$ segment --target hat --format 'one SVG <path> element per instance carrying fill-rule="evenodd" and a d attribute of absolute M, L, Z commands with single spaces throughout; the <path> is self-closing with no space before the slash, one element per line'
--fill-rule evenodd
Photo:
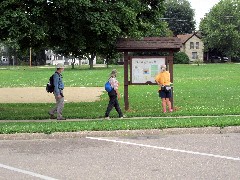
<path fill-rule="evenodd" d="M 58 63 L 56 67 L 57 69 L 62 68 L 64 68 L 64 65 L 60 63 Z"/>
<path fill-rule="evenodd" d="M 117 72 L 116 68 L 115 70 L 114 68 L 110 74 L 110 76 L 116 76 Z"/>
<path fill-rule="evenodd" d="M 166 65 L 164 64 L 162 64 L 161 67 L 162 68 L 166 69 Z"/>
<path fill-rule="evenodd" d="M 163 65 L 162 63 L 161 68 L 164 72 L 166 69 L 166 65 L 164 64 Z"/>

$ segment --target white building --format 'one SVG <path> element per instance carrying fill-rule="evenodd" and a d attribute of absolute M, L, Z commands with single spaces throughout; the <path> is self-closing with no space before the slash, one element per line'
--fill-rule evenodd
<path fill-rule="evenodd" d="M 61 63 L 65 65 L 71 65 L 74 60 L 74 59 L 69 58 L 64 56 L 60 54 L 56 54 L 51 50 L 45 50 L 46 58 L 46 64 L 49 65 L 55 65 L 59 63 Z M 73 64 L 78 65 L 89 65 L 89 60 L 86 58 L 83 59 L 75 58 L 75 63 Z M 95 66 L 96 62 L 96 58 L 95 56 L 93 63 Z"/>
<path fill-rule="evenodd" d="M 0 58 L 1 56 L 0 61 L 0 65 L 9 65 L 10 61 L 9 63 L 8 52 L 8 51 L 7 47 L 2 45 L 1 43 L 0 46 Z"/>

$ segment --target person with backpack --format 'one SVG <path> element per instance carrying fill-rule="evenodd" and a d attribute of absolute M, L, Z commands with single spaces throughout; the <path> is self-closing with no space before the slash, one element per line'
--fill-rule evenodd
<path fill-rule="evenodd" d="M 57 65 L 57 71 L 54 73 L 50 79 L 50 84 L 51 82 L 51 78 L 52 78 L 53 93 L 55 97 L 56 101 L 56 106 L 49 111 L 50 119 L 56 119 L 56 117 L 54 115 L 56 112 L 57 114 L 57 120 L 65 120 L 67 119 L 62 116 L 62 112 L 64 107 L 64 97 L 63 93 L 64 85 L 62 78 L 63 78 L 61 74 L 64 70 L 64 65 L 60 63 L 58 64 Z"/>
<path fill-rule="evenodd" d="M 171 88 L 170 83 L 171 85 L 170 78 L 170 74 L 167 70 L 166 72 L 166 65 L 161 65 L 161 71 L 155 78 L 155 80 L 159 86 L 159 96 L 162 100 L 162 103 L 163 113 L 166 113 L 167 111 L 166 109 L 168 105 L 168 109 L 170 113 L 171 112 L 173 111 L 171 105 L 170 99 L 172 95 L 171 90 Z"/>
<path fill-rule="evenodd" d="M 108 81 L 105 86 L 105 90 L 106 89 L 108 93 L 109 99 L 109 103 L 107 109 L 105 113 L 105 119 L 110 119 L 109 116 L 110 113 L 113 107 L 115 107 L 116 111 L 118 112 L 119 118 L 123 118 L 123 115 L 121 109 L 119 105 L 118 99 L 120 99 L 120 94 L 118 90 L 119 86 L 119 83 L 116 78 L 117 74 L 117 72 L 115 68 L 111 73 Z M 108 88 L 106 86 L 108 84 L 110 84 L 111 88 L 110 90 L 107 90 Z"/>

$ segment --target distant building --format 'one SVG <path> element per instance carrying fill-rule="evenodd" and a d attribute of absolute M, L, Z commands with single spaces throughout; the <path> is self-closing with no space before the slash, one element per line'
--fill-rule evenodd
<path fill-rule="evenodd" d="M 199 35 L 196 33 L 191 33 L 193 34 L 189 34 L 177 35 L 177 37 L 181 39 L 182 45 L 183 45 L 180 51 L 183 52 L 185 52 L 188 56 L 190 60 L 190 62 L 193 62 L 199 60 L 203 62 L 204 58 L 204 45 L 202 40 L 201 39 L 200 35 Z"/>
<path fill-rule="evenodd" d="M 46 64 L 49 65 L 55 65 L 59 63 L 61 63 L 65 65 L 71 65 L 74 60 L 74 59 L 69 58 L 64 56 L 60 54 L 56 54 L 51 50 L 45 50 L 46 58 Z M 89 65 L 89 61 L 86 57 L 86 59 L 83 59 L 75 58 L 75 60 L 74 64 L 77 65 L 82 65 L 84 64 Z M 93 62 L 94 66 L 96 63 L 96 56 Z"/>
<path fill-rule="evenodd" d="M 0 65 L 9 65 L 10 62 L 9 61 L 8 52 L 8 48 L 2 44 L 0 44 L 0 58 L 1 56 L 0 61 Z"/>

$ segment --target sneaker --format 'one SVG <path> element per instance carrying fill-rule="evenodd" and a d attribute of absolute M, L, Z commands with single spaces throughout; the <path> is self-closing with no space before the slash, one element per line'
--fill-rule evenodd
<path fill-rule="evenodd" d="M 66 118 L 62 117 L 61 118 L 57 118 L 57 120 L 66 120 Z"/>
<path fill-rule="evenodd" d="M 50 115 L 50 119 L 55 119 L 57 118 L 53 115 L 55 114 L 52 114 L 49 112 L 47 113 Z"/>
<path fill-rule="evenodd" d="M 110 120 L 110 117 L 105 117 L 106 120 Z"/>
<path fill-rule="evenodd" d="M 121 119 L 126 118 L 126 116 L 124 115 L 119 117 Z"/>
<path fill-rule="evenodd" d="M 173 112 L 173 109 L 169 109 L 169 112 Z"/>

